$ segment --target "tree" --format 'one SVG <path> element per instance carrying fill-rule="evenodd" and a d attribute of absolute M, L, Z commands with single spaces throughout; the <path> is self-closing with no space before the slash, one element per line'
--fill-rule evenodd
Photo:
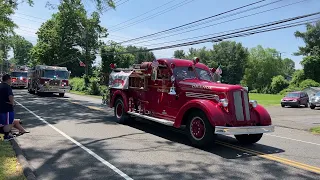
<path fill-rule="evenodd" d="M 183 59 L 187 58 L 186 57 L 186 56 L 183 50 L 178 50 L 174 51 L 174 58 Z"/>
<path fill-rule="evenodd" d="M 14 58 L 14 64 L 19 65 L 26 65 L 29 63 L 30 59 L 30 50 L 31 50 L 33 46 L 31 42 L 27 41 L 24 37 L 17 35 L 15 35 L 11 37 L 11 45 L 13 49 L 13 53 L 14 55 L 13 60 Z"/>
<path fill-rule="evenodd" d="M 274 54 L 278 54 L 278 53 L 275 49 L 267 48 L 265 49 L 260 45 L 256 47 L 251 49 L 250 52 L 248 64 L 247 68 L 246 68 L 244 77 L 242 81 L 242 84 L 248 86 L 250 90 L 251 89 L 257 90 L 259 92 L 267 93 L 271 90 L 269 88 L 273 77 L 279 75 L 283 75 L 283 64 L 282 60 L 278 57 L 274 56 Z"/>
<path fill-rule="evenodd" d="M 320 85 L 320 83 L 317 82 L 311 79 L 307 79 L 303 81 L 302 81 L 299 86 L 302 90 L 303 89 L 309 87 L 319 87 Z"/>
<path fill-rule="evenodd" d="M 125 48 L 127 52 L 131 52 L 133 53 L 129 53 L 133 55 L 135 59 L 134 63 L 139 64 L 141 64 L 143 62 L 149 62 L 154 60 L 155 59 L 155 55 L 151 52 L 147 51 L 147 48 L 142 47 L 138 47 L 130 45 Z"/>
<path fill-rule="evenodd" d="M 295 87 L 299 87 L 299 85 L 304 79 L 305 81 L 305 77 L 304 70 L 297 70 L 293 73 L 292 78 L 290 82 L 290 85 Z"/>
<path fill-rule="evenodd" d="M 282 75 L 277 75 L 279 76 L 275 76 L 272 78 L 271 87 L 270 85 L 272 93 L 276 94 L 278 93 L 289 86 L 289 82 L 286 80 L 285 79 Z"/>
<path fill-rule="evenodd" d="M 284 75 L 288 76 L 292 76 L 292 75 L 295 71 L 295 62 L 292 60 L 288 58 L 287 58 L 283 59 L 283 61 Z"/>
<path fill-rule="evenodd" d="M 111 42 L 111 44 L 107 46 L 103 46 L 101 49 L 101 66 L 102 80 L 104 84 L 108 82 L 108 78 L 109 74 L 111 71 L 110 65 L 111 63 L 116 64 L 117 67 L 120 68 L 127 68 L 131 65 L 135 63 L 135 57 L 133 54 L 125 53 L 123 52 L 127 52 L 127 49 L 117 43 L 113 42 Z"/>
<path fill-rule="evenodd" d="M 319 77 L 320 71 L 320 53 L 319 56 L 313 55 L 305 57 L 301 62 L 302 67 L 303 66 L 305 78 L 308 79 L 312 79 L 318 82 L 320 82 L 320 75 Z"/>
<path fill-rule="evenodd" d="M 299 51 L 294 54 L 297 55 L 302 55 L 306 56 L 315 55 L 319 56 L 320 50 L 319 52 L 320 46 L 320 37 L 319 39 L 320 31 L 320 21 L 319 21 L 313 25 L 311 24 L 307 24 L 306 27 L 307 31 L 306 32 L 302 32 L 296 31 L 294 35 L 296 36 L 294 37 L 300 38 L 305 42 L 306 46 L 304 47 L 299 47 Z"/>
<path fill-rule="evenodd" d="M 207 60 L 205 60 L 209 62 L 210 67 L 215 67 L 220 65 L 223 71 L 222 78 L 223 81 L 230 84 L 239 84 L 242 79 L 245 72 L 245 68 L 247 64 L 249 54 L 247 49 L 243 47 L 241 43 L 237 43 L 233 41 L 223 41 L 213 46 L 212 55 L 212 57 Z"/>
<path fill-rule="evenodd" d="M 86 68 L 85 66 L 86 75 L 90 74 L 93 62 L 96 57 L 99 47 L 102 43 L 100 40 L 101 37 L 107 37 L 106 29 L 100 26 L 100 18 L 98 12 L 93 12 L 90 18 L 88 18 L 83 5 L 80 0 L 64 0 L 58 7 L 58 12 L 52 15 L 52 17 L 40 27 L 37 33 L 38 35 L 38 42 L 31 52 L 33 59 L 32 64 L 41 64 L 65 66 L 72 71 L 73 76 L 81 76 L 85 68 L 73 65 L 76 62 L 85 61 Z"/>

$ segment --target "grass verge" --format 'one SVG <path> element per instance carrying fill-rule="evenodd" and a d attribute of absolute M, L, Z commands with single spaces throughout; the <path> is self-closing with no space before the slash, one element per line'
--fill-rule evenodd
<path fill-rule="evenodd" d="M 76 91 L 72 90 L 70 90 L 70 93 L 79 95 L 91 97 L 101 99 L 102 97 L 103 96 L 93 95 L 89 95 L 83 92 Z"/>
<path fill-rule="evenodd" d="M 316 126 L 318 127 L 314 127 L 310 129 L 311 132 L 315 134 L 320 134 L 320 126 Z"/>
<path fill-rule="evenodd" d="M 26 180 L 25 176 L 24 176 L 22 168 L 17 159 L 12 147 L 11 143 L 0 140 L 0 179 L 7 180 Z"/>
<path fill-rule="evenodd" d="M 283 95 L 264 94 L 252 93 L 249 94 L 250 100 L 257 100 L 258 104 L 262 105 L 263 106 L 273 106 L 280 105 L 280 102 L 283 97 Z"/>

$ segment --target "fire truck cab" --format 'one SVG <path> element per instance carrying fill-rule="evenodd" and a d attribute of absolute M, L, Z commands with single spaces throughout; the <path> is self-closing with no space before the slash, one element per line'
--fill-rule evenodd
<path fill-rule="evenodd" d="M 28 92 L 32 94 L 49 93 L 59 93 L 59 97 L 63 97 L 66 92 L 69 92 L 70 88 L 69 84 L 69 80 L 70 73 L 67 69 L 66 67 L 50 66 L 42 65 L 38 65 L 33 68 L 29 70 L 28 77 Z"/>
<path fill-rule="evenodd" d="M 14 88 L 27 88 L 28 86 L 28 81 L 27 74 L 28 72 L 26 68 L 24 67 L 20 67 L 16 69 L 11 71 L 10 76 L 11 74 L 11 86 Z"/>
<path fill-rule="evenodd" d="M 173 59 L 159 59 L 152 62 L 146 62 L 127 69 L 123 69 L 115 68 L 114 64 L 110 65 L 113 70 L 109 77 L 109 89 L 110 93 L 109 106 L 114 109 L 115 116 L 119 123 L 125 123 L 133 120 L 132 117 L 138 117 L 166 125 L 185 129 L 193 145 L 199 147 L 207 146 L 213 144 L 214 134 L 227 135 L 234 135 L 239 142 L 246 144 L 250 144 L 258 142 L 264 133 L 274 132 L 274 130 L 269 113 L 260 105 L 254 100 L 250 100 L 247 89 L 239 85 L 232 85 L 216 82 L 214 72 L 214 68 L 210 69 L 205 65 L 199 62 L 199 57 L 193 60 Z"/>

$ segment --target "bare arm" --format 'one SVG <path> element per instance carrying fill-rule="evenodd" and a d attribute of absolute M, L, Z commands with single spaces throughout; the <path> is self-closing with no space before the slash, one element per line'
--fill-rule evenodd
<path fill-rule="evenodd" d="M 14 98 L 11 94 L 9 97 L 9 101 L 11 102 L 8 102 L 9 104 L 14 105 Z"/>

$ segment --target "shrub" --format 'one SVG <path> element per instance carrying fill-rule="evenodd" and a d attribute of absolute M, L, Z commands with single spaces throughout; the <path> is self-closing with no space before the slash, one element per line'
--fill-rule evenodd
<path fill-rule="evenodd" d="M 303 81 L 299 84 L 299 87 L 302 89 L 309 87 L 319 87 L 320 85 L 320 83 L 317 82 L 311 79 L 307 79 Z"/>
<path fill-rule="evenodd" d="M 290 85 L 288 88 L 284 89 L 278 93 L 281 95 L 284 95 L 288 93 L 288 92 L 299 91 L 302 89 L 299 87 L 294 86 Z"/>
<path fill-rule="evenodd" d="M 279 93 L 281 91 L 289 86 L 289 82 L 286 80 L 285 79 L 282 75 L 277 75 L 279 76 L 275 76 L 272 78 L 271 87 L 271 92 L 275 94 Z"/>
<path fill-rule="evenodd" d="M 84 92 L 88 89 L 85 87 L 85 83 L 83 78 L 76 77 L 69 80 L 70 85 L 72 88 L 72 90 Z"/>

